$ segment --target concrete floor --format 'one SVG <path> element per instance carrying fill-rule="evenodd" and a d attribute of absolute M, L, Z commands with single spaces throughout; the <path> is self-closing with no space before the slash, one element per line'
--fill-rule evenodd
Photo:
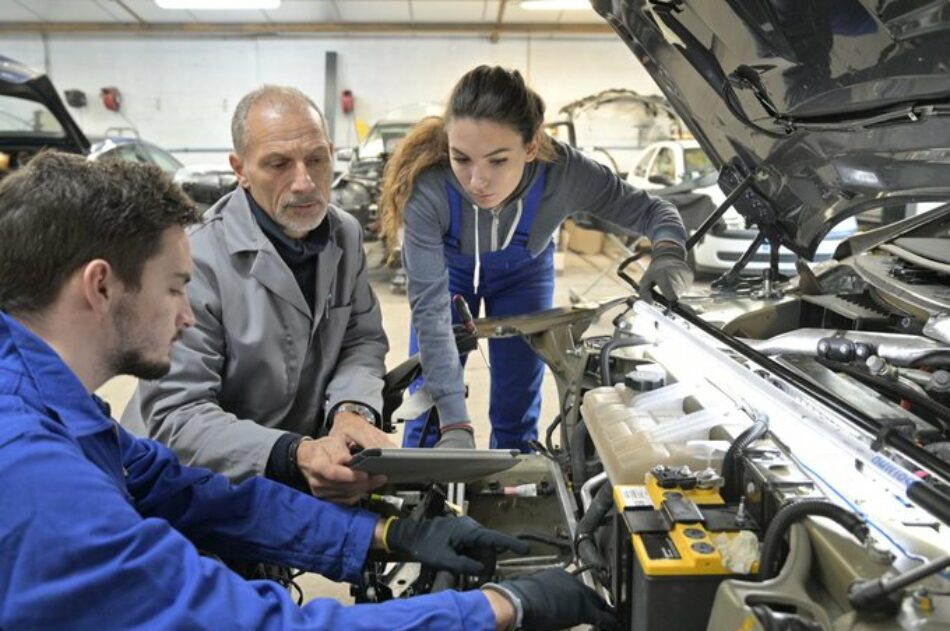
<path fill-rule="evenodd" d="M 556 278 L 554 305 L 559 306 L 568 305 L 571 290 L 589 299 L 605 298 L 629 293 L 625 284 L 611 272 L 599 279 L 601 271 L 607 267 L 614 269 L 622 257 L 618 252 L 614 257 L 602 254 L 582 255 L 567 251 L 564 255 L 563 269 Z M 391 349 L 386 361 L 388 366 L 393 367 L 408 357 L 410 312 L 406 295 L 393 294 L 389 285 L 391 272 L 379 266 L 380 255 L 377 244 L 368 244 L 368 255 L 372 266 L 370 278 L 382 307 L 384 327 L 389 337 Z M 467 362 L 466 377 L 470 393 L 468 408 L 476 429 L 476 444 L 487 449 L 490 429 L 488 418 L 489 371 L 479 355 L 475 354 Z M 330 597 L 346 603 L 352 602 L 347 585 L 329 581 L 317 575 L 308 574 L 298 579 L 307 600 L 317 597 Z M 124 376 L 115 378 L 103 386 L 98 393 L 111 405 L 114 417 L 119 419 L 137 384 L 134 378 Z M 551 374 L 546 374 L 542 391 L 541 435 L 557 413 L 556 389 Z M 608 330 L 607 322 L 593 325 L 591 331 L 601 328 Z M 402 425 L 393 440 L 401 445 Z"/>

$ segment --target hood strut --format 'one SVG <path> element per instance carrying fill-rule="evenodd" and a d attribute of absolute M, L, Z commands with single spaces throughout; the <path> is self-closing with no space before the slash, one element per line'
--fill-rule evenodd
<path fill-rule="evenodd" d="M 751 184 L 755 175 L 755 170 L 748 174 L 726 198 L 720 206 L 708 217 L 703 222 L 691 236 L 686 240 L 686 251 L 692 249 L 706 234 L 724 214 L 745 191 Z"/>
<path fill-rule="evenodd" d="M 761 228 L 747 249 L 731 268 L 711 283 L 712 289 L 731 289 L 737 286 L 740 280 L 742 270 L 746 267 L 766 238 L 765 231 Z M 770 273 L 774 276 L 777 271 L 777 261 L 775 269 L 772 269 L 772 256 L 770 259 Z M 772 251 L 778 251 L 773 246 Z"/>
<path fill-rule="evenodd" d="M 691 250 L 706 234 L 733 204 L 751 185 L 757 171 L 753 171 L 746 176 L 726 198 L 723 202 L 697 229 L 686 241 L 686 251 Z M 639 292 L 639 284 L 625 272 L 627 267 L 642 256 L 644 251 L 633 255 L 621 262 L 617 270 L 617 274 Z M 761 229 L 755 240 L 756 249 L 764 238 L 764 233 Z M 738 266 L 740 270 L 748 263 L 748 260 L 739 267 L 741 259 L 728 274 L 732 273 Z M 744 260 L 747 255 L 751 258 L 748 252 L 742 256 Z M 778 259 L 774 263 L 777 269 Z M 750 250 L 754 255 L 755 249 Z"/>

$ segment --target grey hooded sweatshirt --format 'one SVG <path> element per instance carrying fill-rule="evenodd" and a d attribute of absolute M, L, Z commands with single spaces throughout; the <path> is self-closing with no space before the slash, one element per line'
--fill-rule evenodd
<path fill-rule="evenodd" d="M 545 165 L 536 161 L 527 164 L 521 182 L 507 202 L 499 210 L 481 209 L 468 197 L 448 165 L 433 167 L 420 175 L 404 209 L 403 263 L 408 277 L 408 291 L 413 325 L 417 333 L 426 388 L 436 405 L 442 426 L 470 421 L 466 408 L 463 370 L 453 338 L 447 264 L 444 258 L 443 241 L 449 230 L 450 212 L 445 183 L 450 182 L 464 197 L 459 241 L 462 253 L 475 255 L 475 229 L 477 224 L 479 249 L 482 254 L 504 248 L 519 218 L 520 200 L 527 194 L 544 165 L 548 169 L 540 207 L 529 233 L 528 247 L 534 256 L 545 250 L 563 220 L 569 216 L 588 217 L 606 229 L 631 236 L 646 235 L 655 243 L 666 240 L 685 245 L 686 233 L 678 211 L 671 203 L 649 195 L 622 180 L 608 168 L 591 160 L 571 147 L 555 141 L 557 157 Z"/>

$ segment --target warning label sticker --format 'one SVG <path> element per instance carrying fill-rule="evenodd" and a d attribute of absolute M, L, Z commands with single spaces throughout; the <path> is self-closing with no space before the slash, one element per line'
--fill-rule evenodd
<path fill-rule="evenodd" d="M 618 486 L 624 508 L 629 509 L 646 508 L 653 509 L 654 507 L 650 497 L 645 487 L 641 486 Z"/>

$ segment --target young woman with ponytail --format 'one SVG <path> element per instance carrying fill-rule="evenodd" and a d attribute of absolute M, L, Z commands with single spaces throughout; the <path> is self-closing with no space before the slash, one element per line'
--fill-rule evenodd
<path fill-rule="evenodd" d="M 499 67 L 480 66 L 465 74 L 454 87 L 444 117 L 423 119 L 401 143 L 387 165 L 381 202 L 384 232 L 394 243 L 402 227 L 402 258 L 407 276 L 413 328 L 410 353 L 421 352 L 423 381 L 439 412 L 440 426 L 422 439 L 423 420 L 408 421 L 403 446 L 475 447 L 472 426 L 466 407 L 463 371 L 453 337 L 451 322 L 459 320 L 451 305 L 451 295 L 462 294 L 477 318 L 483 302 L 487 316 L 505 316 L 529 313 L 551 308 L 554 282 L 553 236 L 567 215 L 587 214 L 621 233 L 649 236 L 654 245 L 654 258 L 641 284 L 645 298 L 655 286 L 671 299 L 693 279 L 685 260 L 686 233 L 675 206 L 632 187 L 611 171 L 543 133 L 544 106 L 542 98 L 525 84 L 520 73 Z M 489 340 L 491 372 L 491 447 L 530 450 L 529 441 L 536 439 L 544 365 L 521 338 Z"/>

